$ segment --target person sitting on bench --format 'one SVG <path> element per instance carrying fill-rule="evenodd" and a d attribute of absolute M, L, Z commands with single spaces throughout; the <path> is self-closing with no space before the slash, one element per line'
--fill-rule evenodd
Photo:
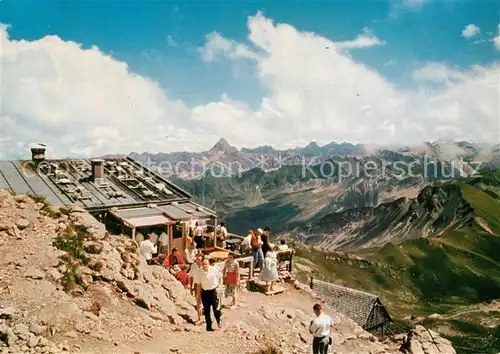
<path fill-rule="evenodd" d="M 278 249 L 280 251 L 284 251 L 289 249 L 288 245 L 287 245 L 285 240 L 283 238 L 280 242 L 280 246 L 279 244 Z"/>
<path fill-rule="evenodd" d="M 184 256 L 184 255 L 175 248 L 172 251 L 171 255 L 170 255 L 164 259 L 163 266 L 166 268 L 170 268 L 176 265 L 185 265 L 186 263 Z"/>

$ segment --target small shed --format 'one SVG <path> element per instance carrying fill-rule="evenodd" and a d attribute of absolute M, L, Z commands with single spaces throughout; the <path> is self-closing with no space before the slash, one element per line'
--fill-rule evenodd
<path fill-rule="evenodd" d="M 383 338 L 385 327 L 392 319 L 379 297 L 376 295 L 353 289 L 342 286 L 311 278 L 310 286 L 325 303 L 335 311 L 341 313 L 350 318 L 357 323 L 364 329 L 371 332 L 380 332 Z"/>

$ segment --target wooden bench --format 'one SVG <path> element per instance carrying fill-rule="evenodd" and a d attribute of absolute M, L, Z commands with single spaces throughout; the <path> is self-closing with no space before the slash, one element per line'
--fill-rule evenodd
<path fill-rule="evenodd" d="M 293 256 L 295 252 L 292 248 L 288 250 L 280 251 L 275 252 L 277 253 L 277 257 L 278 267 L 277 265 L 278 270 L 282 270 L 284 267 L 288 272 L 292 273 L 292 262 Z"/>
<path fill-rule="evenodd" d="M 274 284 L 272 292 L 271 290 L 267 290 L 266 282 L 263 281 L 257 278 L 253 278 L 248 281 L 249 290 L 254 291 L 258 291 L 263 293 L 266 295 L 271 296 L 269 295 L 274 295 L 285 292 L 286 288 L 277 284 Z"/>

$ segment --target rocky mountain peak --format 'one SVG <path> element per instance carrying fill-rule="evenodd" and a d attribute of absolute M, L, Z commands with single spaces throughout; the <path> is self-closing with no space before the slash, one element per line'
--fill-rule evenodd
<path fill-rule="evenodd" d="M 239 150 L 235 147 L 229 144 L 228 141 L 224 138 L 220 138 L 218 142 L 209 150 L 209 153 L 213 154 L 222 152 L 223 153 L 233 153 L 238 151 Z"/>
<path fill-rule="evenodd" d="M 318 142 L 312 141 L 304 148 L 309 149 L 315 149 L 319 148 L 319 145 L 316 143 Z"/>

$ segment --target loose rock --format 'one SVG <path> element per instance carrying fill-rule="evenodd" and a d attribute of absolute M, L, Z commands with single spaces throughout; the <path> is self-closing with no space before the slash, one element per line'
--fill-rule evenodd
<path fill-rule="evenodd" d="M 24 230 L 25 229 L 30 225 L 30 221 L 26 219 L 22 218 L 23 219 L 18 219 L 15 223 L 16 227 L 20 230 Z"/>

